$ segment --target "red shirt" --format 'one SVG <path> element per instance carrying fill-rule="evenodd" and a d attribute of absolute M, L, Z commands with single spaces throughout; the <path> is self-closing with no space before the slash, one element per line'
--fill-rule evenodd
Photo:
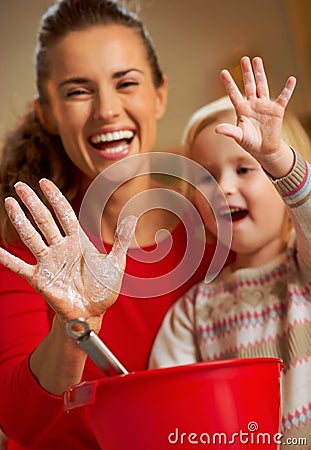
<path fill-rule="evenodd" d="M 54 313 L 41 296 L 31 288 L 29 284 L 17 275 L 0 265 L 0 427 L 10 438 L 8 449 L 17 449 L 30 448 L 34 450 L 95 450 L 99 447 L 84 414 L 83 408 L 77 408 L 68 413 L 63 413 L 63 398 L 47 392 L 40 386 L 28 367 L 29 356 L 50 330 Z M 134 250 L 129 252 L 127 259 L 126 273 L 118 300 L 105 314 L 101 330 L 99 334 L 101 338 L 129 371 L 146 369 L 152 343 L 164 315 L 173 302 L 192 285 L 204 278 L 215 247 L 205 245 L 203 241 L 195 236 L 187 236 L 184 227 L 181 222 L 170 237 L 158 246 L 143 249 L 138 260 Z M 88 358 L 81 381 L 95 379 L 105 376 Z M 34 258 L 23 244 L 9 247 L 10 252 L 30 263 L 35 263 Z M 110 247 L 106 246 L 109 253 Z"/>

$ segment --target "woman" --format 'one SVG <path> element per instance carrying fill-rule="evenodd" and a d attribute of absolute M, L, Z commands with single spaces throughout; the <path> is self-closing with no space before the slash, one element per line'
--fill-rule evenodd
<path fill-rule="evenodd" d="M 38 95 L 24 121 L 7 139 L 1 164 L 1 198 L 17 197 L 27 206 L 41 233 L 37 233 L 27 221 L 16 201 L 10 198 L 6 202 L 6 210 L 1 211 L 2 241 L 7 250 L 19 258 L 14 260 L 2 251 L 1 262 L 20 273 L 25 279 L 1 266 L 0 425 L 9 437 L 9 448 L 56 449 L 95 449 L 99 448 L 81 409 L 65 415 L 63 411 L 62 392 L 75 383 L 104 376 L 66 333 L 65 326 L 67 321 L 81 316 L 85 318 L 129 371 L 145 369 L 154 336 L 167 309 L 188 288 L 204 276 L 214 248 L 206 246 L 207 252 L 192 258 L 190 271 L 181 263 L 187 248 L 187 228 L 175 212 L 175 201 L 165 208 L 158 207 L 164 193 L 145 168 L 147 155 L 153 149 L 157 122 L 166 111 L 167 81 L 160 68 L 150 37 L 136 15 L 114 1 L 102 0 L 62 0 L 51 7 L 42 18 L 36 57 Z M 107 307 L 114 302 L 121 283 L 125 252 L 130 242 L 135 220 L 128 218 L 128 228 L 120 231 L 111 252 L 116 227 L 122 214 L 133 199 L 137 199 L 130 213 L 143 204 L 135 232 L 136 246 L 129 254 L 121 292 L 117 302 L 106 312 Z M 85 222 L 85 232 L 102 253 L 96 251 L 79 227 L 73 209 Z M 111 274 L 106 287 L 97 283 L 96 271 Z M 191 243 L 191 253 L 203 247 L 202 240 L 194 238 Z M 29 249 L 20 241 L 7 219 L 6 211 Z M 72 206 L 74 210 L 51 182 L 42 178 L 49 178 L 59 187 Z M 81 271 L 87 273 L 88 285 L 83 285 Z M 164 229 L 170 231 L 170 238 L 157 234 Z M 60 228 L 52 219 L 50 210 L 60 223 Z M 33 191 L 48 205 L 44 208 Z M 84 256 L 78 250 L 82 241 Z M 140 195 L 147 192 L 142 202 Z M 103 250 L 110 255 L 106 260 Z M 90 193 L 87 202 L 82 200 Z M 107 194 L 107 201 L 100 201 Z"/>

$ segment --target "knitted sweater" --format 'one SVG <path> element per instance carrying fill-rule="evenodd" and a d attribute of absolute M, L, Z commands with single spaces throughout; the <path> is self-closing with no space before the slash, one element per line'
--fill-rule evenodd
<path fill-rule="evenodd" d="M 297 153 L 295 164 L 291 172 L 284 178 L 272 181 L 287 205 L 294 226 L 289 239 L 286 251 L 262 267 L 233 270 L 228 265 L 211 284 L 201 282 L 190 289 L 170 310 L 166 316 L 154 344 L 150 360 L 150 367 L 154 367 L 186 364 L 201 361 L 255 357 L 279 357 L 284 361 L 286 368 L 281 377 L 282 399 L 282 417 L 283 449 L 311 449 L 311 166 Z"/>

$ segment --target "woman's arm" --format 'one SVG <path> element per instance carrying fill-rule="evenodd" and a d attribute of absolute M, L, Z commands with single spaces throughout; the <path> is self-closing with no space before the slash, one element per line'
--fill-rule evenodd
<path fill-rule="evenodd" d="M 80 381 L 84 367 L 86 356 L 71 338 L 66 335 L 65 326 L 68 321 L 81 317 L 85 318 L 95 331 L 99 331 L 105 310 L 116 300 L 121 285 L 127 251 L 133 235 L 137 218 L 131 217 L 120 223 L 113 248 L 109 255 L 101 255 L 90 242 L 80 227 L 77 219 L 71 207 L 55 185 L 47 180 L 41 180 L 40 187 L 51 205 L 63 229 L 64 235 L 60 231 L 48 210 L 29 187 L 23 183 L 16 184 L 16 192 L 29 210 L 41 233 L 41 235 L 28 221 L 18 203 L 12 198 L 6 199 L 6 208 L 11 221 L 24 242 L 36 258 L 36 265 L 30 265 L 0 248 L 0 262 L 14 272 L 22 276 L 47 302 L 56 313 L 51 331 L 32 353 L 30 360 L 30 368 L 42 387 L 52 394 L 61 395 L 66 388 Z"/>
<path fill-rule="evenodd" d="M 55 420 L 60 417 L 63 411 L 62 397 L 52 395 L 42 388 L 29 368 L 29 356 L 50 330 L 54 314 L 43 298 L 23 279 L 2 265 L 0 265 L 0 400 L 0 425 L 9 437 L 25 446 L 32 445 L 37 437 Z M 31 264 L 34 262 L 31 255 L 23 245 L 19 244 L 9 247 L 11 252 Z"/>

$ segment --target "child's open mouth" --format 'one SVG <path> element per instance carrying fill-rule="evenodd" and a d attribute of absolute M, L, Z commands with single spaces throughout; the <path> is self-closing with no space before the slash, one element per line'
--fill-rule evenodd
<path fill-rule="evenodd" d="M 243 219 L 247 216 L 248 212 L 248 210 L 240 208 L 230 208 L 230 212 L 226 212 L 222 214 L 221 213 L 222 218 L 228 221 L 236 222 L 239 221 Z"/>

